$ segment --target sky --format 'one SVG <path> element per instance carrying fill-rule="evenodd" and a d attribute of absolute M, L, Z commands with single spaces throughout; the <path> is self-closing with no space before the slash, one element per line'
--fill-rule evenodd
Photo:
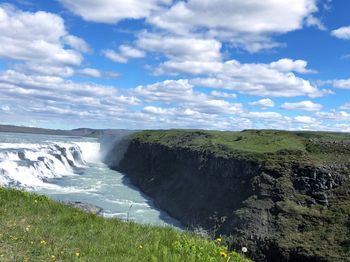
<path fill-rule="evenodd" d="M 22 0 L 0 1 L 0 124 L 22 125 L 36 127 L 67 129 L 82 127 L 96 128 L 151 129 L 181 128 L 227 130 L 261 129 L 310 130 L 350 132 L 350 1 L 344 0 L 162 0 Z"/>

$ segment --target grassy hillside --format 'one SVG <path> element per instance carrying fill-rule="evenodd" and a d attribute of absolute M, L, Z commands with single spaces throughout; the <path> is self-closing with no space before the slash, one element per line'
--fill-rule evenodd
<path fill-rule="evenodd" d="M 219 245 L 218 241 L 208 241 L 192 234 L 180 232 L 170 228 L 146 226 L 123 222 L 116 219 L 105 219 L 92 214 L 88 214 L 81 211 L 50 200 L 45 197 L 8 189 L 0 188 L 0 261 L 111 261 L 222 261 L 250 261 L 235 252 L 228 253 L 225 247 Z"/>
<path fill-rule="evenodd" d="M 312 161 L 343 161 L 342 156 L 350 154 L 348 145 L 350 144 L 350 134 L 344 133 L 318 132 L 295 132 L 272 130 L 246 130 L 239 132 L 204 131 L 200 130 L 177 130 L 157 131 L 152 130 L 135 133 L 132 137 L 140 141 L 148 143 L 157 143 L 171 147 L 182 147 L 200 151 L 207 151 L 213 153 L 218 156 L 225 157 L 235 156 L 236 157 L 251 158 L 255 160 L 264 160 L 287 155 L 293 155 L 297 156 L 299 162 L 301 154 L 306 159 Z"/>

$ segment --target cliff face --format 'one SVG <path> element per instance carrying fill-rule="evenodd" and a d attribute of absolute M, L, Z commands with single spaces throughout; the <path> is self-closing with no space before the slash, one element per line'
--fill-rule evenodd
<path fill-rule="evenodd" d="M 251 160 L 237 157 L 223 157 L 206 150 L 195 150 L 184 147 L 172 147 L 156 142 L 145 142 L 138 139 L 132 139 L 120 161 L 110 163 L 111 167 L 126 174 L 134 184 L 147 194 L 154 198 L 155 203 L 161 208 L 190 228 L 203 228 L 212 232 L 225 235 L 233 248 L 239 249 L 243 246 L 247 246 L 252 257 L 258 261 L 346 261 L 350 255 L 350 187 L 348 179 L 348 168 L 347 164 L 327 165 L 315 165 L 298 160 L 301 156 L 296 156 L 292 159 L 283 155 L 278 164 L 264 161 Z"/>

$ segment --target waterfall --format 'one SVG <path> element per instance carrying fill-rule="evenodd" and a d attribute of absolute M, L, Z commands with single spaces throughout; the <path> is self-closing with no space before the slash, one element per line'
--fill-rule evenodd
<path fill-rule="evenodd" d="M 33 188 L 43 186 L 47 180 L 67 176 L 74 175 L 82 168 L 87 167 L 88 163 L 99 161 L 99 143 L 89 142 L 76 142 L 66 143 L 56 142 L 58 143 L 41 144 L 7 143 L 0 143 L 0 186 L 22 188 L 29 187 Z"/>

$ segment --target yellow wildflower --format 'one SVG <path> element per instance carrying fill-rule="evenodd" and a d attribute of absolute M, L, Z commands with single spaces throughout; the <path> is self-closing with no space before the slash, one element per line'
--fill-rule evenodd
<path fill-rule="evenodd" d="M 78 257 L 81 255 L 79 254 L 81 253 L 77 252 L 74 254 Z"/>
<path fill-rule="evenodd" d="M 229 257 L 228 256 L 227 252 L 223 251 L 221 251 L 220 254 L 221 257 L 225 258 Z"/>
<path fill-rule="evenodd" d="M 46 245 L 46 241 L 44 240 L 42 240 L 41 239 L 40 244 Z"/>
<path fill-rule="evenodd" d="M 142 249 L 143 247 L 144 246 L 140 245 L 139 248 Z"/>
<path fill-rule="evenodd" d="M 215 241 L 219 243 L 223 240 L 219 237 L 218 238 L 217 237 Z"/>
<path fill-rule="evenodd" d="M 35 199 L 34 202 L 37 203 L 38 203 L 38 200 Z"/>
<path fill-rule="evenodd" d="M 54 260 L 56 259 L 55 255 L 51 255 L 51 259 Z"/>

